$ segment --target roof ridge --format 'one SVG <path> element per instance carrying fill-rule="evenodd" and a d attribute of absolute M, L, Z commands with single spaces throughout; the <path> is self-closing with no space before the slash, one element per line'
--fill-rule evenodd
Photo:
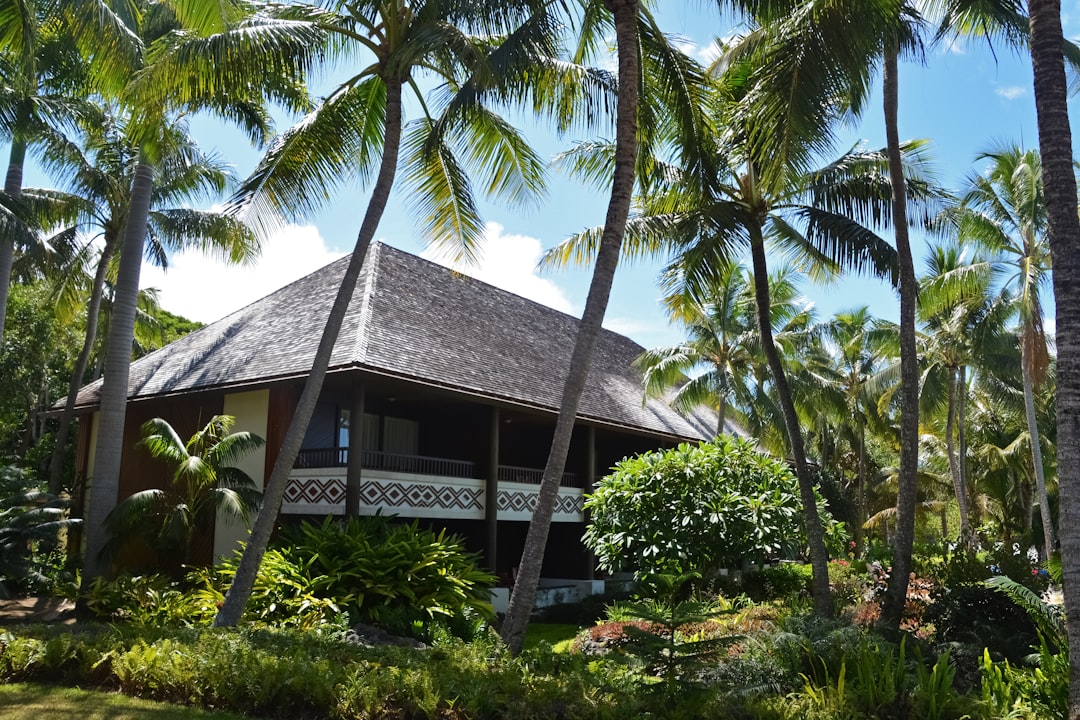
<path fill-rule="evenodd" d="M 363 263 L 362 271 L 366 276 L 360 300 L 360 306 L 356 332 L 356 337 L 352 355 L 353 362 L 360 364 L 366 363 L 370 336 L 369 328 L 372 311 L 371 299 L 377 283 L 377 272 L 382 253 L 383 242 L 375 241 L 370 245 Z"/>

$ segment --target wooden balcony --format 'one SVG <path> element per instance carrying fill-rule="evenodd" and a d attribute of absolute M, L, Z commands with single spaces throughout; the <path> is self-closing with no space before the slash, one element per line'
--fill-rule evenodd
<path fill-rule="evenodd" d="M 485 480 L 477 477 L 476 463 L 450 459 L 365 451 L 359 502 L 361 515 L 379 512 L 407 517 L 483 520 L 486 514 Z M 282 512 L 288 514 L 340 514 L 344 513 L 347 449 L 303 449 L 298 458 L 286 489 Z M 498 466 L 497 516 L 501 520 L 529 520 L 534 507 L 543 470 L 511 466 Z M 553 520 L 559 522 L 583 522 L 583 491 L 575 474 L 565 472 Z"/>

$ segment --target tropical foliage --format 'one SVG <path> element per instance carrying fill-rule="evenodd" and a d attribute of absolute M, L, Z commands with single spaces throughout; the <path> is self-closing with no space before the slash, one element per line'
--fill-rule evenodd
<path fill-rule="evenodd" d="M 104 550 L 111 559 L 121 556 L 126 546 L 148 547 L 154 554 L 150 562 L 166 565 L 174 571 L 194 560 L 198 549 L 195 544 L 212 536 L 213 522 L 218 515 L 243 521 L 260 506 L 261 495 L 253 479 L 234 464 L 264 444 L 263 439 L 247 431 L 231 432 L 236 419 L 219 414 L 184 442 L 168 422 L 158 417 L 143 424 L 141 445 L 151 456 L 164 462 L 172 468 L 167 487 L 142 490 L 123 499 L 105 520 L 111 536 Z"/>
<path fill-rule="evenodd" d="M 710 573 L 722 567 L 739 567 L 781 557 L 793 557 L 805 542 L 799 520 L 798 487 L 785 464 L 757 451 L 752 442 L 725 435 L 711 443 L 683 444 L 673 450 L 643 454 L 618 463 L 611 474 L 602 479 L 585 504 L 591 519 L 583 540 L 595 554 L 600 567 L 609 570 L 633 569 L 644 574 Z"/>

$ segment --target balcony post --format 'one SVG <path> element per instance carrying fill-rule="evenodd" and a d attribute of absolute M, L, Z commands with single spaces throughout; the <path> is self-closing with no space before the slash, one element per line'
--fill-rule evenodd
<path fill-rule="evenodd" d="M 593 492 L 596 480 L 597 469 L 596 436 L 595 426 L 590 425 L 587 429 L 587 449 L 586 472 L 583 485 L 583 494 L 587 495 Z M 589 580 L 595 579 L 595 572 L 596 560 L 594 554 L 583 546 L 585 564 L 584 573 L 584 579 Z M 583 520 L 586 527 L 589 521 L 588 515 L 583 509 Z"/>
<path fill-rule="evenodd" d="M 364 452 L 363 443 L 364 434 L 363 429 L 365 406 L 365 389 L 362 382 L 355 387 L 350 410 L 349 420 L 347 466 L 346 471 L 345 517 L 356 517 L 359 513 L 360 493 Z"/>
<path fill-rule="evenodd" d="M 485 563 L 490 572 L 496 573 L 498 528 L 498 484 L 500 429 L 500 412 L 498 406 L 491 406 L 490 419 L 489 451 L 487 477 L 485 485 L 485 520 L 486 530 Z"/>

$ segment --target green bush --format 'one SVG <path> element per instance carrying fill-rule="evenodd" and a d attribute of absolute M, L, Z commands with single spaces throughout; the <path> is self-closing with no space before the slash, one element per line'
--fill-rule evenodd
<path fill-rule="evenodd" d="M 723 435 L 712 443 L 685 444 L 668 451 L 647 453 L 621 461 L 610 475 L 601 480 L 585 504 L 592 520 L 584 536 L 584 542 L 596 555 L 599 566 L 607 570 L 617 570 L 630 563 L 641 573 L 673 573 L 698 572 L 707 578 L 715 568 L 742 565 L 795 554 L 802 546 L 801 511 L 797 482 L 783 462 L 758 452 L 751 442 Z"/>
<path fill-rule="evenodd" d="M 478 555 L 466 551 L 460 537 L 421 528 L 416 522 L 401 524 L 381 516 L 335 520 L 328 518 L 320 524 L 305 523 L 282 534 L 275 547 L 265 554 L 244 618 L 265 623 L 310 627 L 330 621 L 340 613 L 348 613 L 353 621 L 372 623 L 396 633 L 423 634 L 423 627 L 434 621 L 447 624 L 459 634 L 474 632 L 477 620 L 493 620 L 489 591 L 496 579 L 480 568 Z M 221 602 L 238 566 L 240 553 L 212 569 L 195 572 L 188 578 L 200 586 L 199 595 L 208 606 Z"/>
<path fill-rule="evenodd" d="M 773 566 L 768 566 L 746 573 L 743 578 L 741 589 L 754 602 L 765 602 L 775 600 L 796 600 L 810 597 L 811 569 L 809 565 L 790 563 L 783 563 Z"/>
<path fill-rule="evenodd" d="M 80 525 L 82 520 L 69 517 L 70 501 L 33 489 L 24 475 L 9 468 L 0 468 L 0 486 L 17 491 L 9 496 L 0 495 L 0 599 L 45 594 L 69 594 L 69 588 L 75 584 L 75 570 L 67 555 L 67 537 L 70 530 Z"/>
<path fill-rule="evenodd" d="M 63 628 L 25 628 L 0 636 L 0 682 L 59 682 L 120 689 L 124 694 L 233 711 L 263 718 L 317 717 L 331 719 L 379 718 L 536 719 L 558 717 L 612 719 L 641 716 L 641 707 L 616 668 L 578 658 L 529 655 L 514 659 L 493 634 L 468 644 L 439 632 L 431 649 L 387 648 L 367 649 L 349 645 L 324 634 L 293 631 L 98 627 L 73 634 Z"/>

